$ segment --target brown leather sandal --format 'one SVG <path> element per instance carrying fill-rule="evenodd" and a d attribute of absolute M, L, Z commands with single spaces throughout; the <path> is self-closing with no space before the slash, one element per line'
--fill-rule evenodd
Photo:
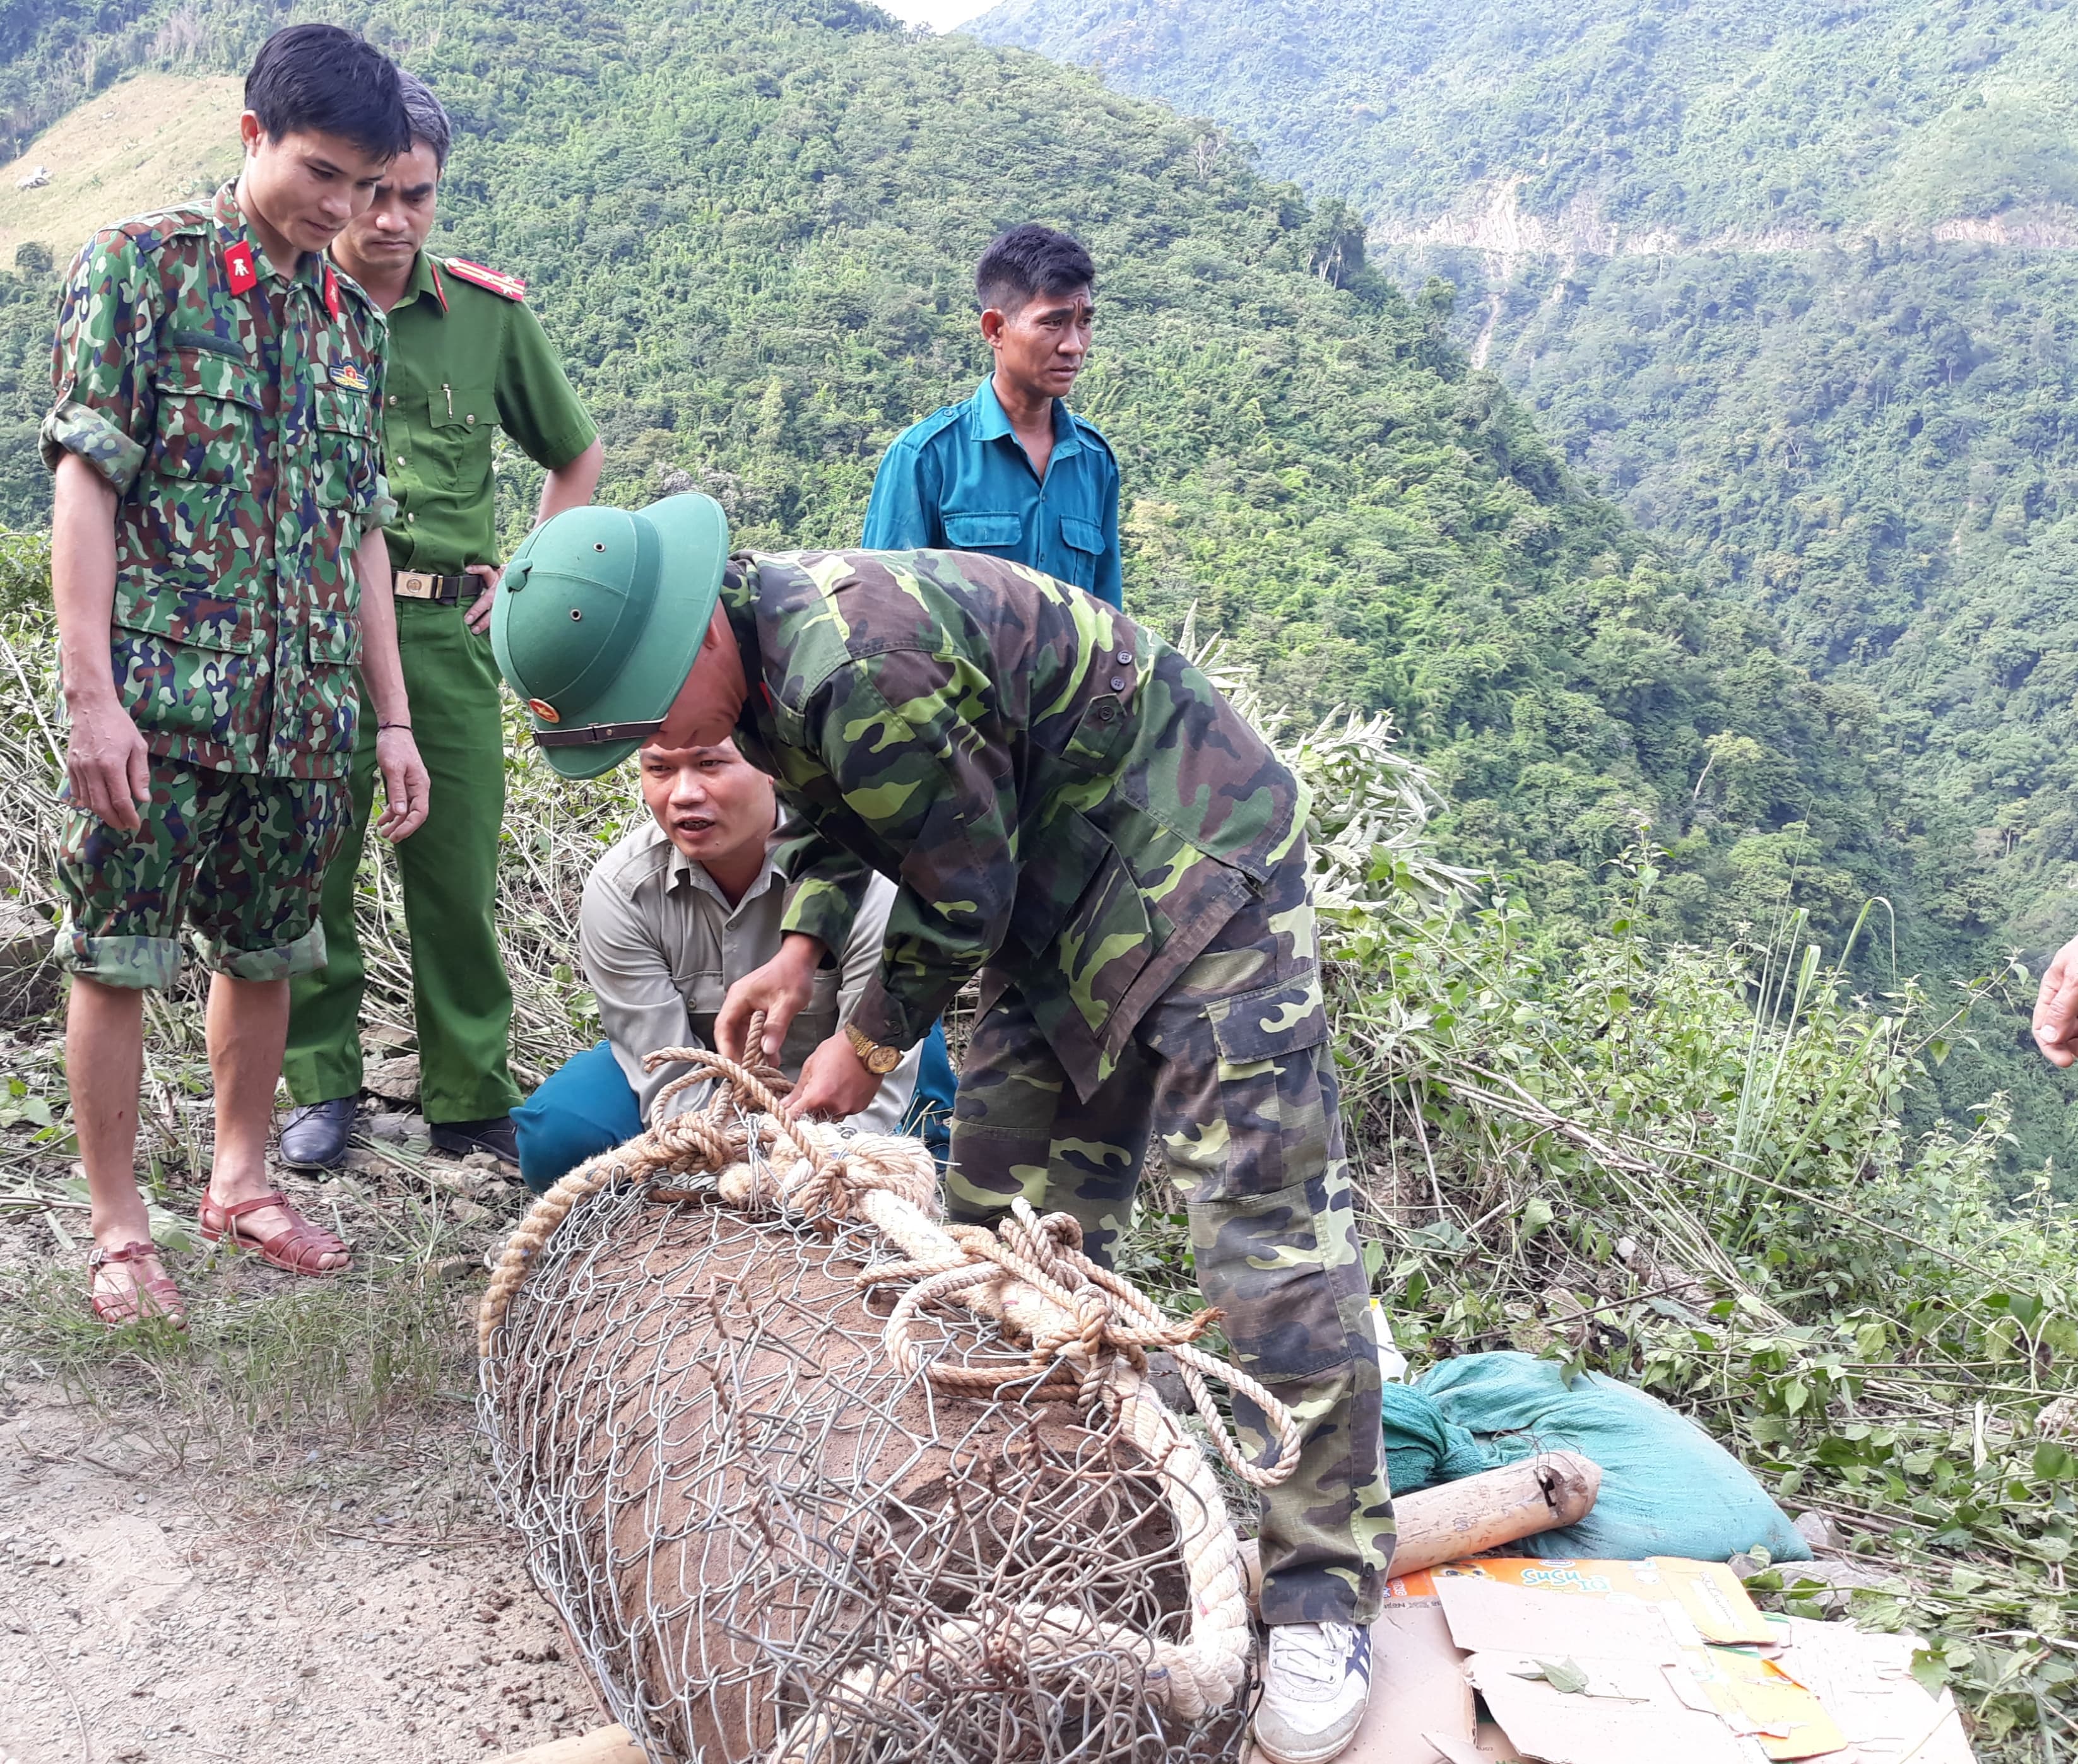
<path fill-rule="evenodd" d="M 149 1274 L 136 1266 L 148 1258 L 156 1261 L 159 1253 L 154 1243 L 135 1241 L 112 1250 L 97 1245 L 90 1253 L 90 1303 L 95 1316 L 106 1328 L 115 1328 L 150 1318 L 161 1318 L 178 1329 L 186 1328 L 186 1307 L 176 1285 L 162 1269 Z M 131 1289 L 126 1295 L 105 1297 L 94 1290 L 100 1269 L 112 1263 L 129 1265 Z"/>
<path fill-rule="evenodd" d="M 330 1269 L 316 1265 L 326 1253 L 350 1253 L 346 1245 L 332 1233 L 306 1220 L 278 1191 L 246 1200 L 223 1207 L 206 1192 L 200 1206 L 198 1220 L 202 1236 L 212 1244 L 228 1239 L 233 1245 L 253 1250 L 269 1263 L 293 1273 L 321 1277 L 345 1271 L 350 1262 Z M 272 1207 L 282 1209 L 291 1222 L 265 1238 L 238 1223 L 244 1216 Z"/>

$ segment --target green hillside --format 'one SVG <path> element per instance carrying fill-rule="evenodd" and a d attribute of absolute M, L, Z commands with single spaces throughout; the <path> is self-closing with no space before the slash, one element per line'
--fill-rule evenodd
<path fill-rule="evenodd" d="M 1766 621 L 1703 603 L 1611 506 L 1581 491 L 1505 391 L 1442 339 L 1440 313 L 1372 274 L 1345 216 L 1195 147 L 1201 131 L 1037 58 L 908 34 L 858 6 L 664 6 L 395 5 L 353 13 L 437 85 L 462 123 L 445 205 L 449 239 L 521 275 L 603 419 L 610 495 L 632 499 L 686 481 L 712 489 L 751 542 L 812 544 L 853 540 L 876 457 L 903 423 L 972 386 L 983 362 L 969 308 L 968 265 L 995 229 L 1033 215 L 1074 225 L 1104 265 L 1099 352 L 1078 402 L 1107 428 L 1125 465 L 1129 603 L 1173 628 L 1194 604 L 1259 671 L 1271 702 L 1392 710 L 1451 784 L 1463 853 L 1520 872 L 1561 910 L 1557 935 L 1584 936 L 1603 869 L 1646 825 L 1689 840 L 1661 908 L 1673 927 L 1700 934 L 1768 919 L 1791 865 L 1822 859 L 1835 920 L 1872 874 L 1873 817 L 1857 758 L 1863 707 L 1814 686 L 1778 657 Z M 33 523 L 46 492 L 27 443 L 42 397 L 42 338 L 55 281 L 25 269 L 0 292 L 9 445 L 0 465 L 0 514 Z M 198 72 L 237 65 L 269 19 L 188 1 L 186 48 L 160 60 Z M 23 51 L 10 77 L 31 94 L 37 56 L 80 57 L 61 19 Z M 156 6 L 107 41 L 152 43 Z"/>
<path fill-rule="evenodd" d="M 1909 903 L 1915 957 L 1932 974 L 1985 968 L 2014 949 L 2035 961 L 2078 925 L 2078 824 L 2070 810 L 2073 624 L 2069 580 L 2078 435 L 2068 415 L 2078 343 L 2078 230 L 2072 127 L 2078 16 L 2068 7 L 1881 0 L 1858 7 L 1714 0 L 1676 8 L 1603 0 L 1587 6 L 1367 0 L 1012 0 L 974 29 L 1102 67 L 1108 81 L 1207 115 L 1259 144 L 1262 164 L 1363 212 L 1380 266 L 1412 288 L 1440 273 L 1458 289 L 1452 334 L 1538 413 L 1540 431 L 1573 468 L 1616 497 L 1699 578 L 1785 628 L 1797 664 L 1870 707 L 1883 849 Z M 2016 1025 L 1990 1076 L 2022 1093 L 2024 1119 L 2043 1127 L 2067 1110 L 2066 1089 L 2039 1070 Z M 2062 1135 L 2023 1131 L 2037 1151 Z"/>

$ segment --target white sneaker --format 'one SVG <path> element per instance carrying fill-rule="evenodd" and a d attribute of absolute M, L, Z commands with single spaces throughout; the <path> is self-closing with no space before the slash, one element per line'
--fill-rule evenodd
<path fill-rule="evenodd" d="M 1273 1764 L 1321 1764 L 1337 1756 L 1352 1741 L 1370 1701 L 1371 1650 L 1368 1630 L 1352 1624 L 1330 1621 L 1279 1625 L 1271 1628 L 1264 1686 L 1251 1723 L 1256 1745 Z"/>

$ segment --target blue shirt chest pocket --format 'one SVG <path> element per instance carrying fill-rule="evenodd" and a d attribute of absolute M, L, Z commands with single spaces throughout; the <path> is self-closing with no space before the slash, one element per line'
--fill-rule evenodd
<path fill-rule="evenodd" d="M 1024 534 L 1024 517 L 1014 511 L 945 512 L 941 518 L 947 544 L 953 549 L 977 551 L 1013 551 L 1020 545 Z"/>
<path fill-rule="evenodd" d="M 1086 591 L 1093 588 L 1104 550 L 1104 531 L 1097 523 L 1072 515 L 1062 515 L 1060 519 L 1061 553 L 1063 567 L 1054 573 Z"/>

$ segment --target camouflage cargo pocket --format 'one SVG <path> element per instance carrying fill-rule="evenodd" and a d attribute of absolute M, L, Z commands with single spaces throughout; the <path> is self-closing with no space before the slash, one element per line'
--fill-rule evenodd
<path fill-rule="evenodd" d="M 140 590 L 119 582 L 112 614 L 111 660 L 119 694 L 138 725 L 152 733 L 194 736 L 219 744 L 230 739 L 238 707 L 249 699 L 252 686 L 248 657 L 257 640 L 251 605 L 212 590 L 167 585 Z"/>
<path fill-rule="evenodd" d="M 214 351 L 182 347 L 162 357 L 154 371 L 152 384 L 156 409 L 148 468 L 158 476 L 206 482 L 242 484 L 248 482 L 257 448 L 261 401 L 257 378 L 247 364 Z"/>

